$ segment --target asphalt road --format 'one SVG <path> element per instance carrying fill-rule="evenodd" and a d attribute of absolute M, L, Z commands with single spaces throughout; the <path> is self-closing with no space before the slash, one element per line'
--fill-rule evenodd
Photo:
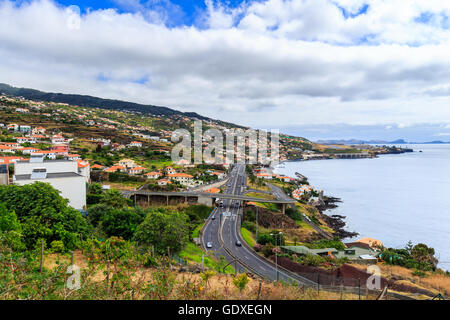
<path fill-rule="evenodd" d="M 267 261 L 247 246 L 240 233 L 240 227 L 242 215 L 242 210 L 241 201 L 237 200 L 223 200 L 223 207 L 216 209 L 212 215 L 215 219 L 210 218 L 207 222 L 203 231 L 202 240 L 204 246 L 207 251 L 213 251 L 217 256 L 222 255 L 228 261 L 238 260 L 237 267 L 237 272 L 243 272 L 247 270 L 257 274 L 272 281 L 279 280 L 309 285 L 314 285 L 314 282 L 283 269 L 277 268 L 277 266 Z M 232 170 L 230 179 L 226 188 L 226 193 L 239 195 L 245 193 L 246 181 L 245 165 L 241 164 L 236 164 Z M 212 242 L 212 248 L 206 248 L 208 242 Z M 241 246 L 236 245 L 237 240 L 241 242 Z"/>
<path fill-rule="evenodd" d="M 266 183 L 269 188 L 271 189 L 272 193 L 277 199 L 284 200 L 292 200 L 282 189 L 277 186 L 273 185 L 269 183 Z M 305 222 L 309 225 L 321 235 L 325 238 L 328 239 L 333 239 L 333 236 L 323 230 L 319 227 L 313 222 L 304 214 L 302 213 Z M 295 210 L 298 210 L 294 203 L 289 206 Z"/>

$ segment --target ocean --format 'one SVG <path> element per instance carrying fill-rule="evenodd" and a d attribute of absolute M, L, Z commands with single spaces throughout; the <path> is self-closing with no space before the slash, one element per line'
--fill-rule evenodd
<path fill-rule="evenodd" d="M 326 215 L 337 214 L 346 216 L 346 229 L 361 234 L 356 238 L 371 237 L 382 241 L 386 247 L 403 248 L 410 239 L 414 244 L 423 243 L 434 248 L 440 262 L 439 267 L 445 270 L 450 270 L 450 144 L 430 144 L 426 145 L 407 145 L 416 152 L 393 155 L 384 155 L 371 159 L 339 160 L 318 160 L 285 162 L 276 168 L 275 172 L 295 177 L 295 171 L 308 177 L 310 184 L 318 190 L 324 190 L 325 195 L 340 198 L 343 202 L 338 204 L 338 208 L 326 211 Z"/>

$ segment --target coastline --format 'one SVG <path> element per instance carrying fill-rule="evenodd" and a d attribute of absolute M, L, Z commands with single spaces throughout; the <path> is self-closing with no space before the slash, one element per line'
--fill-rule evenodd
<path fill-rule="evenodd" d="M 314 205 L 319 211 L 327 225 L 330 228 L 334 231 L 334 235 L 338 237 L 342 240 L 345 239 L 350 239 L 361 235 L 357 232 L 344 229 L 347 225 L 345 220 L 347 216 L 336 214 L 330 214 L 324 213 L 328 210 L 333 210 L 339 207 L 336 203 L 342 203 L 342 199 L 325 195 L 318 205 Z M 383 152 L 373 152 L 369 158 L 379 158 L 380 155 L 393 155 L 418 152 L 411 148 L 397 147 L 385 149 L 387 146 L 376 145 L 376 146 L 385 148 Z M 277 167 L 289 162 L 295 162 L 325 160 L 348 160 L 348 159 L 332 157 L 325 158 L 314 158 L 302 159 L 304 158 L 288 159 L 284 160 L 277 165 Z M 306 182 L 309 178 L 302 174 L 299 175 L 305 177 Z M 273 172 L 277 168 L 270 167 Z"/>

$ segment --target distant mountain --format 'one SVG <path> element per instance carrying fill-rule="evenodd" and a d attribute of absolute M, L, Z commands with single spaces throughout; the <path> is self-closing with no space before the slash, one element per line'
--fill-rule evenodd
<path fill-rule="evenodd" d="M 193 112 L 183 112 L 165 107 L 150 105 L 146 105 L 129 102 L 118 100 L 106 99 L 85 95 L 54 93 L 49 93 L 27 88 L 17 88 L 6 84 L 0 83 L 0 93 L 12 96 L 25 98 L 30 100 L 50 102 L 61 103 L 85 107 L 94 107 L 115 110 L 124 110 L 140 112 L 147 114 L 165 116 L 179 115 L 202 120 L 212 120 Z"/>
<path fill-rule="evenodd" d="M 340 139 L 342 140 L 320 140 L 316 141 L 316 143 L 329 145 L 335 145 L 333 144 L 340 145 L 348 145 L 369 144 L 445 144 L 450 143 L 450 142 L 437 141 L 425 142 L 408 142 L 403 139 L 398 139 L 393 141 L 377 140 L 362 140 L 352 139 L 346 140 Z"/>

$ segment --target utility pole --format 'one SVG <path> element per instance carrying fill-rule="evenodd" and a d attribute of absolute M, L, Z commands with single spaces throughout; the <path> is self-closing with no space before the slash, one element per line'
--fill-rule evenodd
<path fill-rule="evenodd" d="M 256 241 L 258 238 L 258 208 L 259 207 L 255 206 L 256 210 Z"/>
<path fill-rule="evenodd" d="M 275 258 L 276 270 L 276 281 L 280 280 L 279 279 L 278 265 L 277 260 L 277 256 L 278 256 L 277 252 L 277 248 L 276 248 L 278 245 L 278 236 L 281 236 L 282 234 L 282 232 L 280 232 L 276 234 L 270 234 L 271 236 L 275 236 L 276 243 L 275 252 L 276 260 Z M 281 238 L 280 240 L 280 246 L 281 244 Z"/>

